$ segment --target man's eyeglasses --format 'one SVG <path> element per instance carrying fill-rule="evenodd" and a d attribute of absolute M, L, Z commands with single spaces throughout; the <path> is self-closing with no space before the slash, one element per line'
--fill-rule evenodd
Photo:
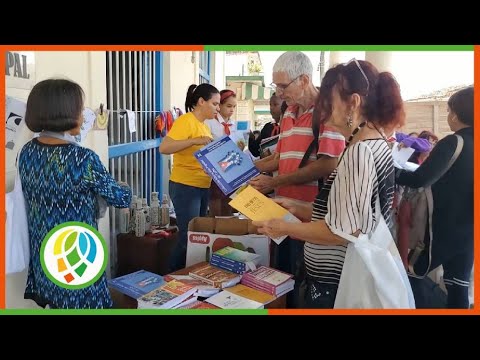
<path fill-rule="evenodd" d="M 299 75 L 287 84 L 279 84 L 271 83 L 270 86 L 276 91 L 283 91 L 287 88 L 295 81 L 303 75 Z"/>
<path fill-rule="evenodd" d="M 354 58 L 352 59 L 346 63 L 345 62 L 345 66 L 347 66 L 351 63 L 354 62 L 362 74 L 367 84 L 367 87 L 366 92 L 368 96 L 369 86 L 369 82 L 368 78 L 362 68 L 359 62 Z"/>

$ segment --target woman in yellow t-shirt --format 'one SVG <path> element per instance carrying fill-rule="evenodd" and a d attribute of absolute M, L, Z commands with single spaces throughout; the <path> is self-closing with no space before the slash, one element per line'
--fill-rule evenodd
<path fill-rule="evenodd" d="M 204 120 L 214 118 L 219 111 L 220 95 L 219 90 L 209 84 L 202 84 L 198 85 L 193 84 L 188 88 L 185 104 L 186 113 L 177 119 L 161 144 L 159 149 L 162 154 L 173 154 L 173 167 L 169 184 L 169 193 L 175 209 L 177 224 L 179 231 L 177 244 L 170 259 L 170 272 L 185 268 L 188 224 L 193 218 L 206 215 L 207 212 L 211 179 L 204 171 L 200 164 L 194 156 L 195 152 L 212 141 L 212 135 L 208 126 L 204 124 Z"/>

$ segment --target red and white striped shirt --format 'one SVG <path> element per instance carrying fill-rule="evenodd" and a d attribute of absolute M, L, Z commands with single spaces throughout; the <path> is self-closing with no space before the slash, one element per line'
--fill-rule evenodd
<path fill-rule="evenodd" d="M 279 169 L 279 175 L 293 173 L 297 171 L 306 151 L 313 140 L 312 122 L 313 110 L 313 105 L 297 119 L 296 115 L 298 111 L 298 104 L 287 108 L 281 123 L 281 130 L 279 139 L 276 150 L 280 154 Z M 339 157 L 345 146 L 345 141 L 344 137 L 332 128 L 325 126 L 321 126 L 319 139 L 318 154 L 334 157 Z M 318 184 L 316 180 L 308 183 L 299 185 L 289 185 L 277 188 L 277 196 L 283 196 L 305 201 L 313 202 L 318 192 Z M 313 153 L 309 158 L 307 164 L 317 160 L 317 156 Z"/>

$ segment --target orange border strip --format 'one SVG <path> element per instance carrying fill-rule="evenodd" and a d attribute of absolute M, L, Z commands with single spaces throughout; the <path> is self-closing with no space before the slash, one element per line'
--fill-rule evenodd
<path fill-rule="evenodd" d="M 480 95 L 479 90 L 475 84 L 480 84 L 480 46 L 475 44 L 474 49 L 474 103 L 478 105 L 474 105 L 474 279 L 477 279 L 477 288 L 478 286 L 478 279 L 480 279 L 480 264 L 478 260 L 480 256 L 480 247 L 478 239 L 480 235 L 480 224 L 479 220 L 480 208 L 480 191 L 475 189 L 476 182 L 480 182 L 480 156 L 478 156 L 480 149 L 480 145 L 478 142 L 480 138 L 480 125 L 475 123 L 480 121 Z M 476 314 L 480 313 L 480 290 L 478 289 L 474 294 L 474 308 Z"/>
<path fill-rule="evenodd" d="M 6 296 L 5 291 L 6 286 L 5 269 L 6 264 L 5 262 L 6 258 L 5 253 L 5 241 L 6 233 L 5 222 L 6 220 L 5 211 L 0 211 L 0 235 L 3 241 L 0 241 L 0 309 L 5 309 Z M 4 170 L 4 181 L 0 181 L 0 203 L 5 205 L 5 176 L 6 169 L 5 160 L 5 147 L 2 145 L 5 144 L 5 127 L 0 127 L 1 140 L 0 151 L 0 168 Z M 4 80 L 0 82 L 0 104 L 2 109 L 0 112 L 0 116 L 2 119 L 1 123 L 5 122 L 5 75 Z M 5 69 L 5 50 L 0 55 L 0 68 Z"/>

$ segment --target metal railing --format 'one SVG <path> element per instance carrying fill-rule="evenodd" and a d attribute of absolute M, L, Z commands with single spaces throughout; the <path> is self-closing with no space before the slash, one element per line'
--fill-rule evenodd
<path fill-rule="evenodd" d="M 125 52 L 107 52 L 107 108 L 109 112 L 108 136 L 109 142 L 109 171 L 116 180 L 127 182 L 132 189 L 133 194 L 149 200 L 152 191 L 162 192 L 161 173 L 161 157 L 158 151 L 160 140 L 155 130 L 155 117 L 162 109 L 162 100 L 163 56 L 162 52 L 144 51 L 127 51 Z M 116 244 L 118 213 L 115 208 L 110 207 L 110 232 L 111 272 L 115 274 L 116 264 Z M 135 132 L 131 131 L 128 117 L 124 110 L 131 110 L 135 115 Z"/>

